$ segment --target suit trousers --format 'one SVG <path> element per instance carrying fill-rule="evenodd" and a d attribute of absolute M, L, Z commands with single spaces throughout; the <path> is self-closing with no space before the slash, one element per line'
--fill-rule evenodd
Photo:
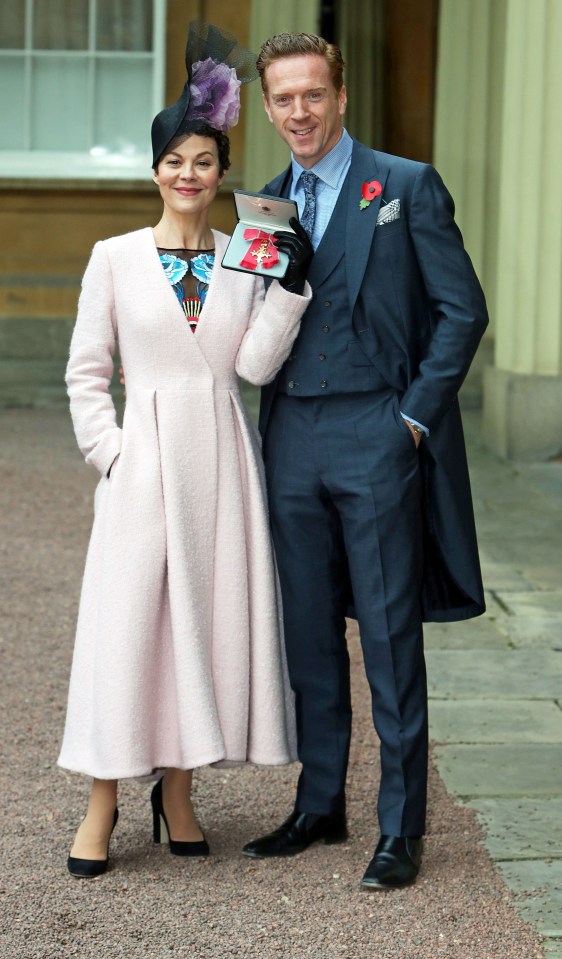
<path fill-rule="evenodd" d="M 300 812 L 327 814 L 343 812 L 352 720 L 348 654 L 345 636 L 345 618 L 351 597 L 359 625 L 365 669 L 371 692 L 373 721 L 380 741 L 381 773 L 377 809 L 382 834 L 417 836 L 424 833 L 427 783 L 427 692 L 420 601 L 422 562 L 421 478 L 415 441 L 400 414 L 398 396 L 387 387 L 379 392 L 353 393 L 313 397 L 276 396 L 263 441 L 272 528 L 281 584 L 289 674 L 296 697 L 299 758 L 302 764 L 295 809 Z"/>

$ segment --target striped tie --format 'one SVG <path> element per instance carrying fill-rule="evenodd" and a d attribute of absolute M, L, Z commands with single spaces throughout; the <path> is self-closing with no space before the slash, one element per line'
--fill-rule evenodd
<path fill-rule="evenodd" d="M 315 193 L 318 180 L 317 175 L 310 171 L 301 174 L 300 181 L 303 186 L 305 194 L 305 203 L 300 223 L 311 239 L 312 239 L 316 208 L 316 200 Z"/>

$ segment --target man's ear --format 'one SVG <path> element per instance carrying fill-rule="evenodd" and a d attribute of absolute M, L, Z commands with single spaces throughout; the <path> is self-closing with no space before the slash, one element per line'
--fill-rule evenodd
<path fill-rule="evenodd" d="M 347 104 L 347 93 L 345 85 L 343 85 L 340 92 L 338 96 L 339 106 L 339 112 L 342 116 L 345 112 Z"/>
<path fill-rule="evenodd" d="M 270 122 L 273 123 L 273 120 L 271 112 L 268 101 L 266 93 L 262 93 L 262 97 L 265 110 L 267 115 Z"/>

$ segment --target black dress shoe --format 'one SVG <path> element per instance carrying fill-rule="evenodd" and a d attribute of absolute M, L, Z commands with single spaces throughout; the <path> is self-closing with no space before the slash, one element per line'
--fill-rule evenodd
<path fill-rule="evenodd" d="M 414 882 L 419 871 L 423 849 L 423 837 L 396 837 L 382 835 L 380 839 L 372 859 L 361 882 L 361 887 L 365 889 L 393 889 L 408 885 Z"/>
<path fill-rule="evenodd" d="M 322 815 L 310 813 L 300 813 L 296 811 L 276 830 L 265 836 L 250 842 L 243 847 L 243 854 L 252 858 L 284 857 L 299 854 L 314 842 L 321 841 L 328 845 L 346 841 L 348 837 L 345 814 L 329 815 Z"/>

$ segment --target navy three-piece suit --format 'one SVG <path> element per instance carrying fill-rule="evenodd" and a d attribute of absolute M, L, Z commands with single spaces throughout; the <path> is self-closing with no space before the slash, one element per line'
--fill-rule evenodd
<path fill-rule="evenodd" d="M 373 151 L 354 140 L 351 165 L 328 226 L 314 256 L 308 276 L 314 294 L 291 355 L 274 382 L 263 390 L 260 413 L 273 533 L 281 581 L 289 673 L 296 696 L 299 757 L 303 765 L 295 808 L 300 812 L 335 814 L 345 810 L 345 783 L 351 731 L 348 654 L 345 639 L 345 617 L 351 605 L 358 620 L 376 730 L 381 741 L 381 777 L 377 811 L 383 835 L 418 836 L 425 831 L 427 768 L 427 695 L 421 621 L 460 621 L 483 613 L 484 603 L 463 435 L 457 395 L 488 321 L 484 297 L 454 220 L 454 205 L 438 174 L 431 166 Z M 264 188 L 271 195 L 289 195 L 291 167 Z M 417 450 L 401 411 L 429 429 Z M 361 210 L 363 183 L 379 181 L 383 193 Z"/>

